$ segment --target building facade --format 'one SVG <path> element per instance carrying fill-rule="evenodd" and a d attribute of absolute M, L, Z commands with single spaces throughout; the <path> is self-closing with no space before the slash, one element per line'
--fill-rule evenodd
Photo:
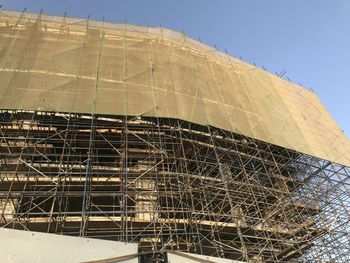
<path fill-rule="evenodd" d="M 163 250 L 173 250 L 249 262 L 349 262 L 349 208 L 350 142 L 313 92 L 195 41 L 180 33 L 161 28 L 150 28 L 82 19 L 3 11 L 0 15 L 0 127 L 1 135 L 0 202 L 0 227 L 137 243 L 141 252 L 150 252 L 161 255 Z"/>

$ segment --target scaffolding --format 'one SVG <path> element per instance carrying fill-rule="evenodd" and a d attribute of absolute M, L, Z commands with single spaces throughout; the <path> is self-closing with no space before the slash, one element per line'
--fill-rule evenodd
<path fill-rule="evenodd" d="M 1 110 L 0 115 L 1 156 L 0 183 L 0 226 L 10 228 L 138 243 L 141 252 L 175 250 L 250 262 L 349 262 L 350 198 L 349 180 L 350 172 L 349 167 L 211 126 L 200 125 L 179 119 L 138 116 L 86 114 L 41 111 Z"/>
<path fill-rule="evenodd" d="M 179 251 L 249 262 L 350 262 L 350 142 L 313 92 L 191 39 L 184 34 L 161 28 L 145 27 L 49 15 L 0 11 L 0 227 L 120 241 L 139 244 L 139 254 L 150 257 L 159 262 L 166 261 L 166 252 Z"/>

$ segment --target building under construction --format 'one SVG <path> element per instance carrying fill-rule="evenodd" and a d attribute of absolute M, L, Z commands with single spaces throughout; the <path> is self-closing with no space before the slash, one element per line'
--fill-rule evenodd
<path fill-rule="evenodd" d="M 136 243 L 140 254 L 152 252 L 159 261 L 167 261 L 161 251 L 179 251 L 247 262 L 350 262 L 350 143 L 313 91 L 306 89 L 189 38 L 183 34 L 166 29 L 45 15 L 2 11 L 0 17 L 0 227 Z"/>

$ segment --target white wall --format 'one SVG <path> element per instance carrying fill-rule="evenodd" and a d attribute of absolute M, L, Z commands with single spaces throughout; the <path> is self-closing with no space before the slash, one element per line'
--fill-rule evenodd
<path fill-rule="evenodd" d="M 38 263 L 79 262 L 110 258 L 125 255 L 137 253 L 137 244 L 126 244 L 122 242 L 101 240 L 88 238 L 75 237 L 18 230 L 0 228 L 0 262 L 12 263 L 25 263 L 29 262 Z M 138 261 L 137 257 L 135 258 L 123 261 L 124 262 L 133 263 L 137 263 Z"/>
<path fill-rule="evenodd" d="M 241 261 L 236 261 L 234 260 L 221 258 L 194 254 L 181 252 L 181 254 L 184 254 L 184 256 L 181 256 L 179 252 L 179 254 L 175 254 L 169 253 L 167 254 L 169 263 L 197 263 L 200 261 L 186 257 L 186 255 L 191 257 L 195 257 L 195 258 L 207 260 L 208 262 L 223 263 L 245 263 Z"/>

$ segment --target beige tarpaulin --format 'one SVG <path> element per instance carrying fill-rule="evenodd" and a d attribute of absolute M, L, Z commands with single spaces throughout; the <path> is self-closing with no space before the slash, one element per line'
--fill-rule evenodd
<path fill-rule="evenodd" d="M 227 55 L 191 39 L 180 33 L 162 28 L 153 28 L 93 21 L 81 19 L 4 11 L 0 13 L 0 108 L 5 109 L 17 109 L 128 115 L 141 115 L 177 118 L 200 124 L 207 124 L 322 158 L 350 166 L 350 143 L 318 98 L 312 91 L 286 81 L 263 70 Z"/>

